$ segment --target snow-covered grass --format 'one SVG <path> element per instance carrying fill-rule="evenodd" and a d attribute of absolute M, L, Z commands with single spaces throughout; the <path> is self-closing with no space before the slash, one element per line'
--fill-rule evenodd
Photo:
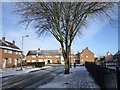
<path fill-rule="evenodd" d="M 20 70 L 20 66 L 19 68 L 8 68 L 0 69 L 0 77 L 3 77 L 15 75 L 28 73 L 32 71 L 41 70 L 41 69 L 50 68 L 52 66 L 47 66 L 39 68 L 31 67 L 26 67 L 28 68 L 24 67 L 22 69 L 24 70 Z"/>
<path fill-rule="evenodd" d="M 71 68 L 70 73 L 70 74 L 65 75 L 64 73 L 60 74 L 53 79 L 52 81 L 47 84 L 37 87 L 40 88 L 99 88 L 99 87 L 95 82 L 87 70 L 84 66 L 79 66 L 81 67 Z"/>

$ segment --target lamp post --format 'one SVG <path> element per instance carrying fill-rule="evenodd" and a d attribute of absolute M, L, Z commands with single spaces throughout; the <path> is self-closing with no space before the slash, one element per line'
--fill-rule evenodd
<path fill-rule="evenodd" d="M 22 56 L 23 54 L 23 45 L 24 37 L 29 37 L 29 35 L 24 35 L 26 36 L 22 36 Z M 22 61 L 21 62 L 21 71 L 22 69 Z M 21 61 L 22 59 L 23 59 L 22 57 Z"/>
<path fill-rule="evenodd" d="M 72 68 L 71 63 L 71 46 L 70 49 L 70 68 Z"/>

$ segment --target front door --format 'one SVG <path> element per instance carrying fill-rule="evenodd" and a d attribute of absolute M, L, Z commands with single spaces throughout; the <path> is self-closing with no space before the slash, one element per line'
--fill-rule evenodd
<path fill-rule="evenodd" d="M 50 64 L 50 60 L 48 60 L 48 64 Z"/>
<path fill-rule="evenodd" d="M 15 61 L 14 65 L 17 66 L 17 59 L 15 59 Z"/>
<path fill-rule="evenodd" d="M 6 66 L 6 59 L 4 57 L 3 62 L 3 68 L 7 67 Z"/>

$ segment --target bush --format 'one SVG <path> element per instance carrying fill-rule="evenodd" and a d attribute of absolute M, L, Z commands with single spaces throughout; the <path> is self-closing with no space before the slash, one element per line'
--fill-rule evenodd
<path fill-rule="evenodd" d="M 45 66 L 45 62 L 27 62 L 26 66 L 31 66 L 40 67 L 44 67 Z"/>

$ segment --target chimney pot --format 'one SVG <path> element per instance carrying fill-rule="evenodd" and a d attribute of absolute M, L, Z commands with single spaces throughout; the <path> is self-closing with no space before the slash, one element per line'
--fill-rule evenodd
<path fill-rule="evenodd" d="M 14 39 L 12 43 L 15 45 L 15 42 Z"/>
<path fill-rule="evenodd" d="M 40 48 L 37 49 L 40 50 Z"/>
<path fill-rule="evenodd" d="M 5 41 L 5 37 L 2 37 L 2 40 Z"/>

